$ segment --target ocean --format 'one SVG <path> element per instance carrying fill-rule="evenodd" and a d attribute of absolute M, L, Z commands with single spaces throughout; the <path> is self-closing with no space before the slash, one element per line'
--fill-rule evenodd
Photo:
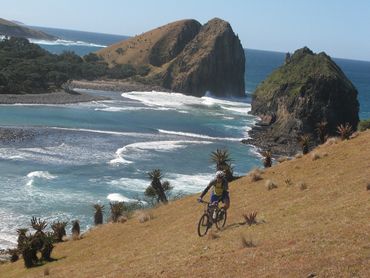
<path fill-rule="evenodd" d="M 246 96 L 242 98 L 218 99 L 209 95 L 199 98 L 176 94 L 144 92 L 119 93 L 115 92 L 87 91 L 92 94 L 107 96 L 113 100 L 63 105 L 0 105 L 0 127 L 22 127 L 36 133 L 33 138 L 18 142 L 0 143 L 0 196 L 0 249 L 14 246 L 16 242 L 16 229 L 29 226 L 31 216 L 41 217 L 49 222 L 56 220 L 70 221 L 78 218 L 84 231 L 93 224 L 93 203 L 105 204 L 107 218 L 109 201 L 133 202 L 144 198 L 143 193 L 150 182 L 147 173 L 154 169 L 161 169 L 165 177 L 174 187 L 172 196 L 200 192 L 214 175 L 215 167 L 210 160 L 210 154 L 217 149 L 229 149 L 235 174 L 243 175 L 253 168 L 261 165 L 261 157 L 253 146 L 241 144 L 240 140 L 248 137 L 248 132 L 257 120 L 254 116 L 248 115 L 251 94 L 259 83 L 285 60 L 285 53 L 246 49 Z M 46 28 L 48 32 L 60 37 L 60 41 L 52 42 L 37 41 L 40 45 L 51 52 L 75 51 L 82 56 L 123 38 L 119 36 Z M 361 108 L 361 118 L 370 118 L 369 80 L 370 72 L 370 62 L 335 59 L 358 89 Z"/>

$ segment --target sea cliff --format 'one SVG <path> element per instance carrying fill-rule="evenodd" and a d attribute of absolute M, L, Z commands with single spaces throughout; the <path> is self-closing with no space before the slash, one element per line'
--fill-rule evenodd
<path fill-rule="evenodd" d="M 311 144 L 315 145 L 319 142 L 317 131 L 319 123 L 325 124 L 325 135 L 330 136 L 336 135 L 338 125 L 348 123 L 355 130 L 359 120 L 359 103 L 357 99 L 357 90 L 343 72 L 328 55 L 323 52 L 316 54 L 306 47 L 296 51 L 292 56 L 288 55 L 284 65 L 277 69 L 258 86 L 253 96 L 251 113 L 260 117 L 262 122 L 251 132 L 252 139 L 247 141 L 265 149 L 271 149 L 276 152 L 288 154 L 295 154 L 299 147 L 298 138 L 305 134 L 310 136 Z"/>

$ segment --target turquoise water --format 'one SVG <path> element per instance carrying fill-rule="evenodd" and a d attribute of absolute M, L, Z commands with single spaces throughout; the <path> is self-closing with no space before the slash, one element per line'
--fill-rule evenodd
<path fill-rule="evenodd" d="M 15 229 L 28 225 L 31 216 L 39 216 L 51 221 L 55 219 L 69 220 L 79 219 L 84 230 L 92 224 L 92 204 L 99 202 L 108 205 L 109 200 L 118 200 L 131 201 L 143 198 L 143 192 L 150 182 L 146 174 L 153 169 L 160 168 L 174 187 L 174 193 L 193 193 L 201 191 L 212 177 L 215 171 L 210 159 L 211 152 L 219 148 L 229 150 L 233 159 L 234 170 L 237 175 L 243 175 L 251 168 L 260 164 L 260 159 L 254 148 L 240 143 L 240 140 L 248 136 L 248 131 L 255 121 L 254 117 L 247 114 L 250 109 L 247 99 L 216 99 L 209 97 L 198 98 L 169 93 L 130 93 L 122 95 L 117 93 L 91 92 L 111 96 L 115 100 L 61 106 L 55 105 L 3 105 L 0 109 L 0 126 L 19 126 L 29 128 L 36 132 L 36 136 L 32 139 L 17 143 L 0 143 L 0 189 L 3 193 L 0 197 L 0 244 L 4 247 L 15 244 Z"/>
<path fill-rule="evenodd" d="M 92 225 L 93 203 L 100 202 L 107 206 L 110 200 L 134 201 L 143 198 L 143 192 L 150 182 L 147 177 L 147 172 L 159 167 L 174 187 L 174 194 L 200 192 L 214 175 L 214 166 L 210 161 L 210 153 L 218 148 L 227 148 L 230 152 L 236 174 L 241 175 L 262 163 L 254 147 L 240 144 L 241 139 L 248 137 L 248 131 L 255 122 L 255 117 L 248 115 L 251 93 L 262 80 L 283 63 L 286 54 L 282 53 L 247 49 L 246 54 L 246 97 L 242 99 L 217 99 L 210 97 L 197 98 L 175 94 L 133 92 L 128 94 L 93 91 L 88 93 L 108 96 L 114 100 L 68 105 L 0 105 L 0 126 L 22 127 L 35 133 L 35 137 L 20 142 L 0 143 L 0 243 L 0 249 L 12 246 L 16 243 L 16 229 L 29 226 L 29 221 L 32 216 L 42 217 L 50 222 L 54 220 L 80 220 L 83 230 Z M 65 50 L 72 50 L 82 55 L 122 39 L 122 37 L 65 30 L 48 29 L 49 33 L 60 36 L 62 41 L 52 42 L 39 41 L 40 45 L 52 52 L 60 53 Z M 360 118 L 370 118 L 370 62 L 334 59 L 359 90 Z"/>

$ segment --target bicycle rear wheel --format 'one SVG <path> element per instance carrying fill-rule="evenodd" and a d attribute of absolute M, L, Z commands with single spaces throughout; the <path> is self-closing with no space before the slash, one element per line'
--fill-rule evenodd
<path fill-rule="evenodd" d="M 226 222 L 227 216 L 227 210 L 226 212 L 225 208 L 220 208 L 217 213 L 217 217 L 215 222 L 217 229 L 220 229 L 224 227 Z"/>
<path fill-rule="evenodd" d="M 210 220 L 208 214 L 203 214 L 200 219 L 198 225 L 198 235 L 201 237 L 203 237 L 207 232 L 210 226 Z"/>

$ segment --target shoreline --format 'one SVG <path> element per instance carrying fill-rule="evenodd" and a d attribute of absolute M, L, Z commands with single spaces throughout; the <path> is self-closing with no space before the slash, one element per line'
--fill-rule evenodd
<path fill-rule="evenodd" d="M 297 154 L 300 150 L 298 143 L 287 136 L 286 137 L 282 137 L 277 140 L 269 135 L 270 125 L 264 125 L 262 121 L 253 126 L 251 130 L 247 132 L 251 138 L 241 140 L 242 144 L 248 144 L 253 146 L 257 148 L 259 153 L 262 155 L 263 152 L 269 150 L 272 152 L 272 157 L 280 157 L 285 156 L 292 157 Z"/>
<path fill-rule="evenodd" d="M 75 103 L 96 101 L 105 100 L 109 100 L 109 98 L 100 96 L 95 96 L 91 94 L 77 92 L 71 91 L 73 92 L 61 91 L 47 93 L 33 94 L 0 94 L 0 104 L 4 105 L 21 104 L 71 104 Z"/>
<path fill-rule="evenodd" d="M 142 92 L 150 91 L 169 92 L 173 92 L 174 91 L 167 89 L 160 86 L 143 84 L 141 83 L 111 79 L 109 80 L 95 80 L 91 81 L 85 80 L 74 80 L 69 83 L 69 86 L 73 89 L 86 89 L 106 91 L 126 93 L 125 92 L 139 91 Z"/>

